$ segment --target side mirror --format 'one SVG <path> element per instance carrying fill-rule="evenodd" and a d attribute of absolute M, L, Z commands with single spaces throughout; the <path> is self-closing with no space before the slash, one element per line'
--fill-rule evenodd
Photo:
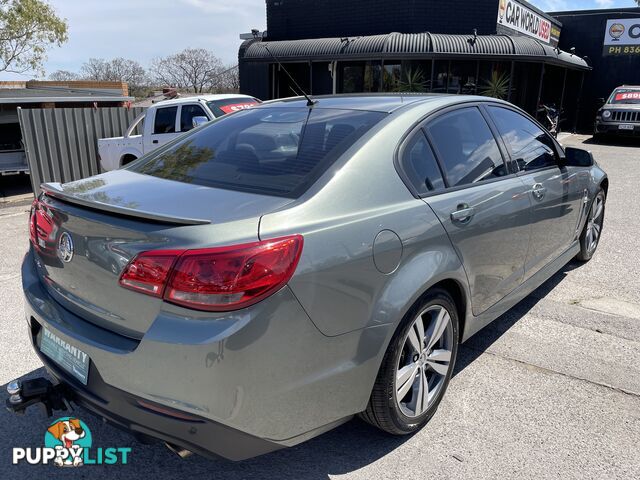
<path fill-rule="evenodd" d="M 583 149 L 572 147 L 565 147 L 565 159 L 563 163 L 567 166 L 588 167 L 593 166 L 595 162 L 593 156 L 591 152 Z"/>
<path fill-rule="evenodd" d="M 603 106 L 605 103 L 605 99 L 603 98 L 597 98 L 596 101 L 598 108 Z"/>
<path fill-rule="evenodd" d="M 205 116 L 194 116 L 192 119 L 192 124 L 193 128 L 195 128 L 199 127 L 199 126 L 209 122 L 209 118 Z"/>

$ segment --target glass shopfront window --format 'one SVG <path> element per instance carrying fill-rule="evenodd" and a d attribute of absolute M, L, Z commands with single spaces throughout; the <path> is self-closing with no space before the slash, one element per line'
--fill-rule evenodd
<path fill-rule="evenodd" d="M 449 93 L 466 94 L 473 95 L 477 93 L 478 87 L 477 83 L 478 69 L 478 61 L 458 61 L 452 60 L 450 63 L 449 84 L 448 89 Z"/>
<path fill-rule="evenodd" d="M 338 93 L 379 92 L 381 89 L 382 66 L 381 61 L 364 61 L 360 62 L 342 62 L 338 63 L 338 82 L 337 89 Z"/>
<path fill-rule="evenodd" d="M 449 60 L 435 60 L 434 63 L 434 68 L 433 85 L 432 92 L 439 93 L 448 93 L 449 73 Z"/>

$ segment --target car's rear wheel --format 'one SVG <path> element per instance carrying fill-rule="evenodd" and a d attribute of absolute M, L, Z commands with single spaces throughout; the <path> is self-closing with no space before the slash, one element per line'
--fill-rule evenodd
<path fill-rule="evenodd" d="M 458 315 L 452 298 L 445 290 L 435 289 L 430 292 L 408 312 L 390 343 L 379 371 L 367 409 L 360 415 L 364 420 L 389 433 L 399 435 L 411 433 L 421 428 L 434 414 L 446 390 L 453 371 L 458 345 Z"/>
<path fill-rule="evenodd" d="M 599 189 L 591 205 L 584 228 L 580 236 L 580 251 L 576 257 L 579 261 L 587 261 L 592 258 L 597 248 L 602 232 L 604 220 L 606 197 L 604 190 Z"/>

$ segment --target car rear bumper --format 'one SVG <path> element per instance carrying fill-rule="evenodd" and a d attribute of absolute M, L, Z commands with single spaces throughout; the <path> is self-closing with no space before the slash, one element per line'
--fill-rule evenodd
<path fill-rule="evenodd" d="M 175 410 L 135 396 L 106 384 L 101 378 L 96 368 L 92 365 L 90 371 L 90 383 L 86 387 L 75 380 L 39 351 L 35 341 L 40 326 L 33 318 L 30 323 L 34 348 L 48 371 L 57 381 L 64 383 L 71 400 L 91 412 L 95 417 L 131 434 L 141 441 L 157 440 L 169 443 L 206 457 L 217 455 L 233 461 L 243 460 L 281 449 L 283 445 L 256 437 L 207 419 Z"/>
<path fill-rule="evenodd" d="M 52 375 L 67 385 L 79 403 L 100 417 L 135 434 L 157 438 L 201 454 L 215 454 L 234 460 L 241 460 L 299 443 L 330 429 L 366 407 L 387 336 L 387 328 L 376 328 L 328 338 L 320 333 L 287 287 L 268 299 L 241 312 L 229 312 L 215 319 L 189 320 L 175 318 L 167 312 L 159 316 L 141 340 L 130 339 L 96 326 L 58 304 L 49 294 L 37 275 L 33 255 L 29 251 L 23 263 L 22 272 L 27 316 L 34 348 Z M 44 327 L 90 357 L 88 384 L 84 386 L 39 351 L 38 336 Z"/>

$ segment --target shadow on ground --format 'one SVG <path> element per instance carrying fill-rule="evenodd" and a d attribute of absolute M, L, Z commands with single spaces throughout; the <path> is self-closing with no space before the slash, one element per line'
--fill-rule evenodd
<path fill-rule="evenodd" d="M 174 478 L 187 472 L 194 477 L 234 479 L 239 478 L 284 479 L 325 479 L 329 476 L 349 473 L 371 464 L 411 439 L 411 437 L 398 437 L 387 435 L 359 420 L 354 420 L 334 430 L 300 445 L 236 464 L 225 460 L 210 460 L 195 456 L 182 460 L 159 444 L 146 445 L 138 442 L 126 433 L 104 424 L 81 408 L 73 413 L 88 424 L 94 439 L 94 447 L 132 447 L 131 462 L 125 466 L 94 466 L 77 469 L 64 469 L 64 478 L 110 478 L 115 474 L 119 477 Z M 33 408 L 23 416 L 13 415 L 4 410 L 0 414 L 0 422 L 3 426 L 0 444 L 0 475 L 6 478 L 38 478 L 49 477 L 58 472 L 54 466 L 20 464 L 16 466 L 11 464 L 11 454 L 13 446 L 34 447 L 42 446 L 46 429 L 53 419 L 47 419 L 43 412 Z M 455 374 L 460 373 L 525 315 L 543 298 L 565 278 L 567 272 L 577 267 L 578 263 L 570 263 L 512 309 L 476 335 L 460 348 Z M 21 378 L 25 379 L 45 375 L 42 367 Z M 3 402 L 7 397 L 5 384 L 1 396 Z"/>
<path fill-rule="evenodd" d="M 608 146 L 631 147 L 640 147 L 640 138 L 636 137 L 618 137 L 611 136 L 602 138 L 595 139 L 593 136 L 580 143 L 587 145 L 599 145 Z"/>

